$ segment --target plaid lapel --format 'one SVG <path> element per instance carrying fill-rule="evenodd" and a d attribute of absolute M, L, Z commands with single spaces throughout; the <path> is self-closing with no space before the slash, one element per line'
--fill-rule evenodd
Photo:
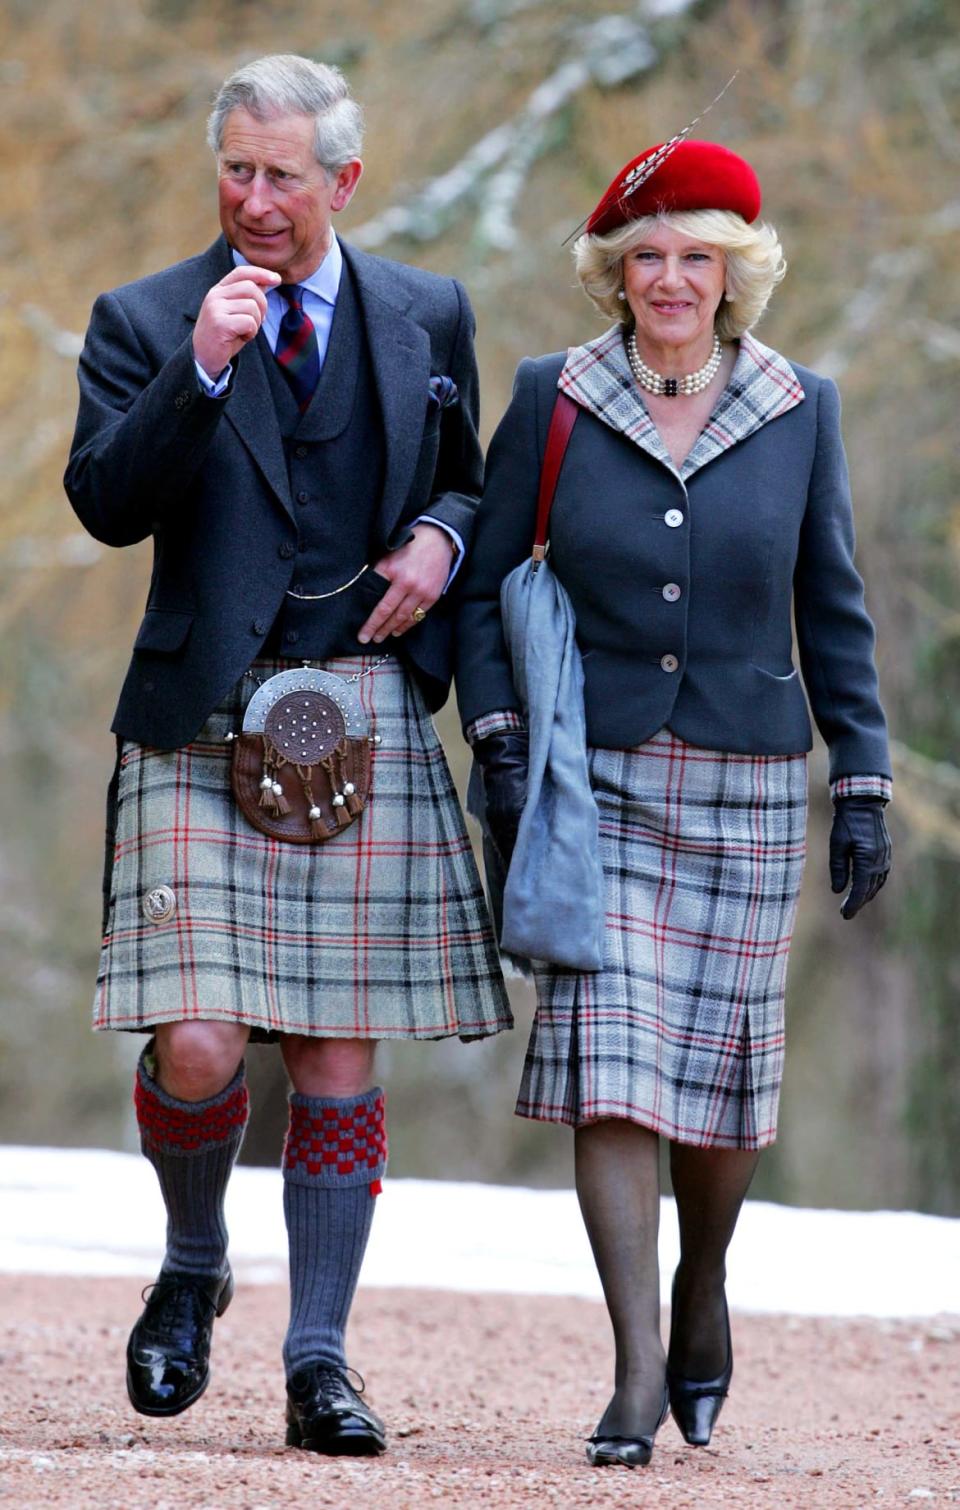
<path fill-rule="evenodd" d="M 618 431 L 674 472 L 674 465 L 644 404 L 627 359 L 619 324 L 592 341 L 570 349 L 558 381 L 558 388 L 614 430 Z"/>
<path fill-rule="evenodd" d="M 733 373 L 714 410 L 678 472 L 646 408 L 627 361 L 620 327 L 616 326 L 589 343 L 570 349 L 558 381 L 559 388 L 613 429 L 620 432 L 684 480 L 720 454 L 803 401 L 805 394 L 792 368 L 785 359 L 747 334 L 742 337 Z"/>
<path fill-rule="evenodd" d="M 738 356 L 731 378 L 719 399 L 716 408 L 685 459 L 681 469 L 681 476 L 685 478 L 720 454 L 803 401 L 805 395 L 793 369 L 782 356 L 757 341 L 748 333 L 741 338 Z"/>

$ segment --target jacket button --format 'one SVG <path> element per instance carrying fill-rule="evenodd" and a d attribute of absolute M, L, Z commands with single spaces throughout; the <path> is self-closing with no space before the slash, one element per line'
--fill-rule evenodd
<path fill-rule="evenodd" d="M 259 618 L 252 621 L 251 629 L 254 634 L 261 637 L 266 634 L 269 626 L 265 620 Z"/>
<path fill-rule="evenodd" d="M 684 514 L 678 509 L 669 509 L 664 516 L 664 521 L 669 528 L 676 528 L 680 526 L 684 523 Z"/>
<path fill-rule="evenodd" d="M 179 411 L 184 409 L 191 403 L 191 393 L 187 390 L 182 390 L 176 394 L 173 401 L 175 408 Z"/>
<path fill-rule="evenodd" d="M 278 547 L 278 554 L 281 559 L 290 559 L 296 554 L 296 547 L 289 542 L 285 542 Z"/>
<path fill-rule="evenodd" d="M 678 601 L 681 596 L 681 589 L 678 584 L 670 582 L 664 585 L 662 589 L 662 597 L 667 601 L 672 603 Z"/>
<path fill-rule="evenodd" d="M 297 502 L 301 504 L 306 504 L 309 500 L 310 495 L 306 490 L 300 490 L 296 496 Z"/>
<path fill-rule="evenodd" d="M 294 454 L 297 459 L 304 460 L 308 455 L 308 448 L 303 445 L 299 445 L 294 449 Z"/>
<path fill-rule="evenodd" d="M 677 671 L 679 667 L 679 660 L 674 654 L 665 654 L 660 661 L 661 668 L 666 672 L 673 673 Z"/>

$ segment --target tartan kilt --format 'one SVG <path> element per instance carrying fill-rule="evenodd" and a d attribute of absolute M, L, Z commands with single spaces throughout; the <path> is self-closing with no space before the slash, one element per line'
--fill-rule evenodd
<path fill-rule="evenodd" d="M 158 1023 L 203 1019 L 247 1024 L 261 1041 L 283 1033 L 370 1039 L 482 1037 L 513 1026 L 493 933 L 453 781 L 429 712 L 413 679 L 393 656 L 354 684 L 381 742 L 372 749 L 370 794 L 364 812 L 347 830 L 321 845 L 281 843 L 251 828 L 231 795 L 229 731 L 238 731 L 257 682 L 243 677 L 188 746 L 168 752 L 123 742 L 111 802 L 115 827 L 105 876 L 105 925 L 94 1011 L 95 1029 L 147 1030 Z M 142 910 L 145 895 L 159 885 L 172 889 L 176 911 L 164 922 L 149 921 Z M 325 661 L 322 667 L 348 677 L 376 658 L 357 656 Z M 260 681 L 300 662 L 256 661 Z"/>
<path fill-rule="evenodd" d="M 589 766 L 600 813 L 600 848 L 606 887 L 606 953 L 600 973 L 587 974 L 552 966 L 536 967 L 537 1007 L 516 1110 L 522 1116 L 578 1126 L 605 1118 L 630 1119 L 676 1142 L 705 1147 L 755 1149 L 774 1142 L 784 1049 L 784 991 L 788 956 L 805 854 L 806 756 L 766 756 L 716 752 L 689 745 L 665 729 L 634 750 L 590 749 Z"/>

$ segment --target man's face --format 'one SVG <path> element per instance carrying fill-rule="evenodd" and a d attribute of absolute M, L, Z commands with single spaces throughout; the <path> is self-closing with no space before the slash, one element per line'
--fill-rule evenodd
<path fill-rule="evenodd" d="M 230 244 L 252 264 L 278 272 L 286 283 L 300 282 L 317 269 L 330 246 L 332 213 L 342 209 L 351 198 L 363 168 L 356 158 L 330 178 L 314 156 L 314 118 L 302 115 L 285 115 L 261 123 L 243 108 L 235 108 L 226 119 L 218 162 L 220 224 Z"/>

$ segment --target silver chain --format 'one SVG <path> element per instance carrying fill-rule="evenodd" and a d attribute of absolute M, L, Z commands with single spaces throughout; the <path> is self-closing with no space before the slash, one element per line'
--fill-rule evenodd
<path fill-rule="evenodd" d="M 360 671 L 348 677 L 339 677 L 345 684 L 350 685 L 355 683 L 369 675 L 391 658 L 390 652 L 379 657 Z M 266 683 L 250 668 L 243 674 L 254 680 L 261 689 Z M 312 669 L 312 664 L 310 660 L 305 660 L 300 663 L 304 669 Z M 330 674 L 339 676 L 339 673 L 328 673 Z"/>

